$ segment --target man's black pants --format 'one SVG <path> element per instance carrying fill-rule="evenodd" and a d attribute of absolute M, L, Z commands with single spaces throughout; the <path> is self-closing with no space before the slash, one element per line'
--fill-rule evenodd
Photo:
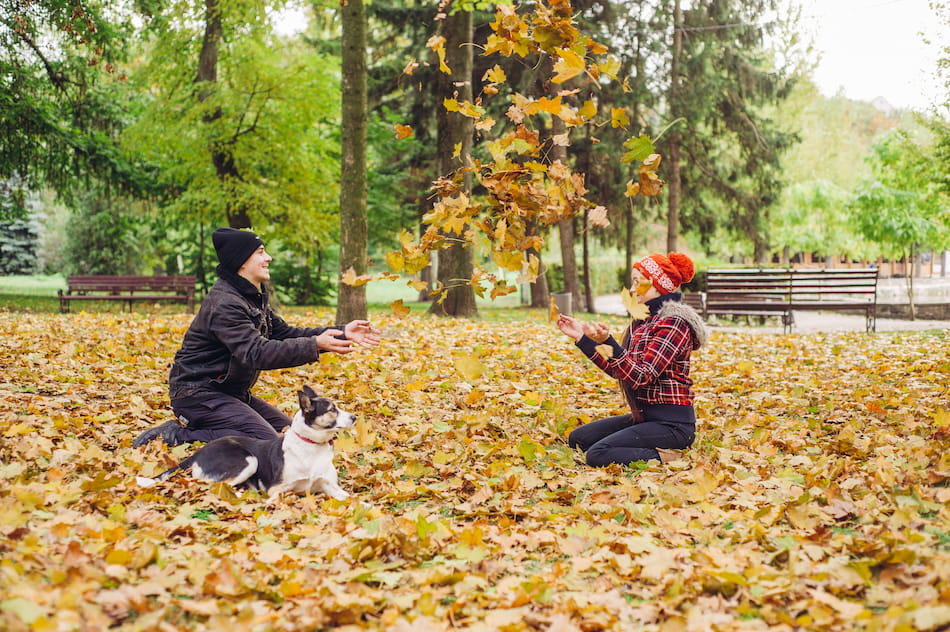
<path fill-rule="evenodd" d="M 199 395 L 177 398 L 172 401 L 172 408 L 177 417 L 187 420 L 187 426 L 177 431 L 175 444 L 200 441 L 207 442 L 223 436 L 242 435 L 263 439 L 277 438 L 280 431 L 291 424 L 291 419 L 281 411 L 256 396 L 250 396 L 246 401 L 224 393 L 207 392 Z"/>

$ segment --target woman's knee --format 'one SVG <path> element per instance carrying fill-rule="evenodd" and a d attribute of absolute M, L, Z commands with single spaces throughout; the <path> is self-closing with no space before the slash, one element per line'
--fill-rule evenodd
<path fill-rule="evenodd" d="M 580 428 L 576 428 L 569 434 L 568 439 L 568 444 L 571 449 L 575 449 L 579 448 L 583 450 L 585 447 L 581 437 Z"/>
<path fill-rule="evenodd" d="M 587 464 L 592 467 L 604 467 L 611 464 L 629 465 L 631 463 L 640 461 L 659 460 L 659 453 L 653 448 L 634 448 L 614 447 L 609 445 L 595 444 L 585 454 Z"/>

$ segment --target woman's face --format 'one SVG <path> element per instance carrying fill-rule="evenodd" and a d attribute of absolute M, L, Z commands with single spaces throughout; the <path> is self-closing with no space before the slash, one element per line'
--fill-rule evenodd
<path fill-rule="evenodd" d="M 644 303 L 661 295 L 659 291 L 654 287 L 650 278 L 641 273 L 638 268 L 632 268 L 631 275 L 631 289 L 636 295 L 639 303 Z"/>

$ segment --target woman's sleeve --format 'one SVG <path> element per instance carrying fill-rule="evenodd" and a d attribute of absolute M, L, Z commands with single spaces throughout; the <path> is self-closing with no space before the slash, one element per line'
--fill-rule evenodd
<path fill-rule="evenodd" d="M 614 353 L 610 358 L 606 358 L 596 350 L 597 343 L 585 336 L 576 344 L 599 368 L 612 377 L 620 380 L 632 388 L 640 388 L 653 382 L 681 352 L 684 346 L 691 345 L 691 330 L 686 322 L 679 318 L 668 318 L 659 322 L 644 343 L 643 350 L 639 358 L 635 358 L 634 354 L 624 349 L 610 337 L 607 342 L 613 347 Z"/>

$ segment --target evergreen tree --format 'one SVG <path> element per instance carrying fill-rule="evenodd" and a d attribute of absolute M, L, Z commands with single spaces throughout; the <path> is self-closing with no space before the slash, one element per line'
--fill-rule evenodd
<path fill-rule="evenodd" d="M 756 260 L 763 261 L 769 253 L 767 227 L 769 208 L 776 201 L 782 186 L 778 173 L 780 154 L 795 141 L 795 136 L 779 129 L 763 112 L 762 106 L 785 98 L 793 82 L 778 71 L 769 71 L 770 64 L 763 49 L 763 39 L 774 23 L 762 16 L 775 15 L 775 0 L 705 0 L 681 9 L 678 0 L 673 8 L 673 48 L 668 105 L 670 118 L 678 122 L 671 136 L 659 146 L 667 157 L 669 216 L 670 220 L 668 246 L 675 250 L 681 226 L 696 231 L 706 246 L 717 227 L 727 226 L 734 237 L 750 240 Z"/>

